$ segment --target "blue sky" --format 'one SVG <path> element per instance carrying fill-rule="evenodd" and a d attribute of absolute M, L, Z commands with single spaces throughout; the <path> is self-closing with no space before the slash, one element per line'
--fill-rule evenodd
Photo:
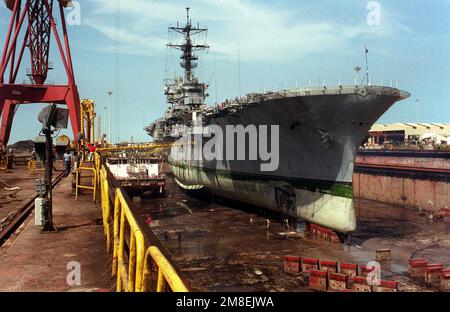
<path fill-rule="evenodd" d="M 239 95 L 238 52 L 239 46 L 242 93 L 300 85 L 323 82 L 352 81 L 355 75 L 353 69 L 357 65 L 364 67 L 364 45 L 368 46 L 370 71 L 373 84 L 389 84 L 390 80 L 412 94 L 408 100 L 398 103 L 381 118 L 380 122 L 415 122 L 417 118 L 417 98 L 419 119 L 423 122 L 450 122 L 450 0 L 429 0 L 380 1 L 380 25 L 368 25 L 367 15 L 375 12 L 367 9 L 369 1 L 359 0 L 288 0 L 284 1 L 206 0 L 179 1 L 175 0 L 119 0 L 119 75 L 117 80 L 116 1 L 90 0 L 80 1 L 81 25 L 68 26 L 77 83 L 81 98 L 93 98 L 97 105 L 97 111 L 102 117 L 102 132 L 107 129 L 107 117 L 105 107 L 108 103 L 107 91 L 112 89 L 112 141 L 123 140 L 148 141 L 149 137 L 143 132 L 143 127 L 161 115 L 166 108 L 163 93 L 163 81 L 167 71 L 169 78 L 176 72 L 180 74 L 178 51 L 170 51 L 164 45 L 169 41 L 175 42 L 178 38 L 168 34 L 167 27 L 177 21 L 185 22 L 185 6 L 190 6 L 192 21 L 209 27 L 208 35 L 197 39 L 199 43 L 207 42 L 212 48 L 206 53 L 200 53 L 200 63 L 197 72 L 200 79 L 209 83 L 209 104 Z M 22 105 L 17 112 L 10 142 L 33 138 L 39 131 L 40 125 L 36 118 L 41 105 Z M 55 66 L 48 79 L 57 83 L 65 83 L 64 72 L 53 40 L 50 58 Z M 10 13 L 2 4 L 0 10 L 0 47 L 4 44 L 5 33 Z M 27 56 L 18 81 L 22 81 L 30 60 Z"/>

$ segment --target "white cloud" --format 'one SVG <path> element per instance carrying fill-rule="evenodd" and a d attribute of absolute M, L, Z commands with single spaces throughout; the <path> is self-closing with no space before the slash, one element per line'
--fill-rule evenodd
<path fill-rule="evenodd" d="M 121 53 L 134 54 L 149 54 L 153 50 L 158 49 L 166 43 L 163 39 L 142 34 L 129 29 L 122 26 L 117 34 L 117 27 L 91 18 L 86 18 L 83 23 L 89 27 L 96 29 L 109 39 L 115 41 L 119 40 L 120 44 L 119 48 Z M 99 50 L 115 52 L 117 48 L 114 46 L 107 47 L 90 47 Z"/>
<path fill-rule="evenodd" d="M 296 10 L 290 11 L 280 4 L 264 4 L 253 1 L 237 0 L 192 0 L 190 4 L 192 21 L 199 21 L 204 25 L 209 25 L 210 30 L 208 42 L 219 57 L 236 59 L 238 41 L 239 43 L 241 59 L 259 61 L 288 61 L 299 59 L 308 54 L 331 50 L 346 46 L 350 40 L 366 35 L 383 36 L 392 34 L 395 29 L 409 30 L 392 12 L 384 15 L 384 23 L 376 28 L 366 25 L 365 7 L 362 3 L 361 17 L 349 22 L 332 16 L 333 12 L 326 18 L 315 21 L 308 17 L 308 9 L 303 5 Z M 180 4 L 164 1 L 126 0 L 119 3 L 120 19 L 120 40 L 121 52 L 128 53 L 150 54 L 164 49 L 167 38 L 166 26 L 174 24 L 177 19 L 184 23 L 184 7 Z M 116 8 L 116 1 L 93 0 L 94 8 L 92 15 L 85 20 L 86 25 L 99 31 L 111 40 L 116 40 L 115 16 Z"/>

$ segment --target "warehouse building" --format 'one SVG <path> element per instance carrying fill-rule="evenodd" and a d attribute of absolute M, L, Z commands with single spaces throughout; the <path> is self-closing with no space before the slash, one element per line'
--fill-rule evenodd
<path fill-rule="evenodd" d="M 436 139 L 444 141 L 450 137 L 450 123 L 445 124 L 439 123 L 394 123 L 392 124 L 375 124 L 369 131 L 368 145 L 395 144 L 414 144 L 425 139 Z"/>

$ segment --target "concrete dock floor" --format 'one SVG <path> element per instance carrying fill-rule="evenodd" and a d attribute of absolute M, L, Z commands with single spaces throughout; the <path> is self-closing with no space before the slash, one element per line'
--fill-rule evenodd
<path fill-rule="evenodd" d="M 42 234 L 39 227 L 34 225 L 34 212 L 16 232 L 0 249 L 0 291 L 94 291 L 113 290 L 114 281 L 111 277 L 111 256 L 107 256 L 103 228 L 101 224 L 101 212 L 99 207 L 92 202 L 91 193 L 83 195 L 76 201 L 72 192 L 71 175 L 61 181 L 53 190 L 53 222 L 60 230 L 54 233 Z M 77 285 L 79 275 L 80 285 Z M 78 263 L 80 269 L 78 274 Z"/>

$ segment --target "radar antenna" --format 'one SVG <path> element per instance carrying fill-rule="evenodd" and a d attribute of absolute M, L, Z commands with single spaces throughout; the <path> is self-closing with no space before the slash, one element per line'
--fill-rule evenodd
<path fill-rule="evenodd" d="M 185 80 L 190 81 L 194 78 L 193 73 L 193 69 L 197 68 L 197 63 L 194 62 L 198 60 L 198 57 L 194 53 L 200 50 L 208 49 L 210 47 L 207 45 L 201 45 L 193 44 L 192 40 L 192 36 L 205 32 L 207 32 L 208 28 L 201 28 L 198 26 L 193 28 L 189 13 L 190 9 L 189 7 L 186 8 L 187 14 L 186 25 L 182 28 L 177 21 L 177 27 L 169 27 L 169 31 L 173 31 L 183 35 L 184 37 L 184 44 L 167 44 L 167 46 L 180 50 L 184 53 L 179 57 L 183 60 L 180 64 L 185 71 Z"/>

